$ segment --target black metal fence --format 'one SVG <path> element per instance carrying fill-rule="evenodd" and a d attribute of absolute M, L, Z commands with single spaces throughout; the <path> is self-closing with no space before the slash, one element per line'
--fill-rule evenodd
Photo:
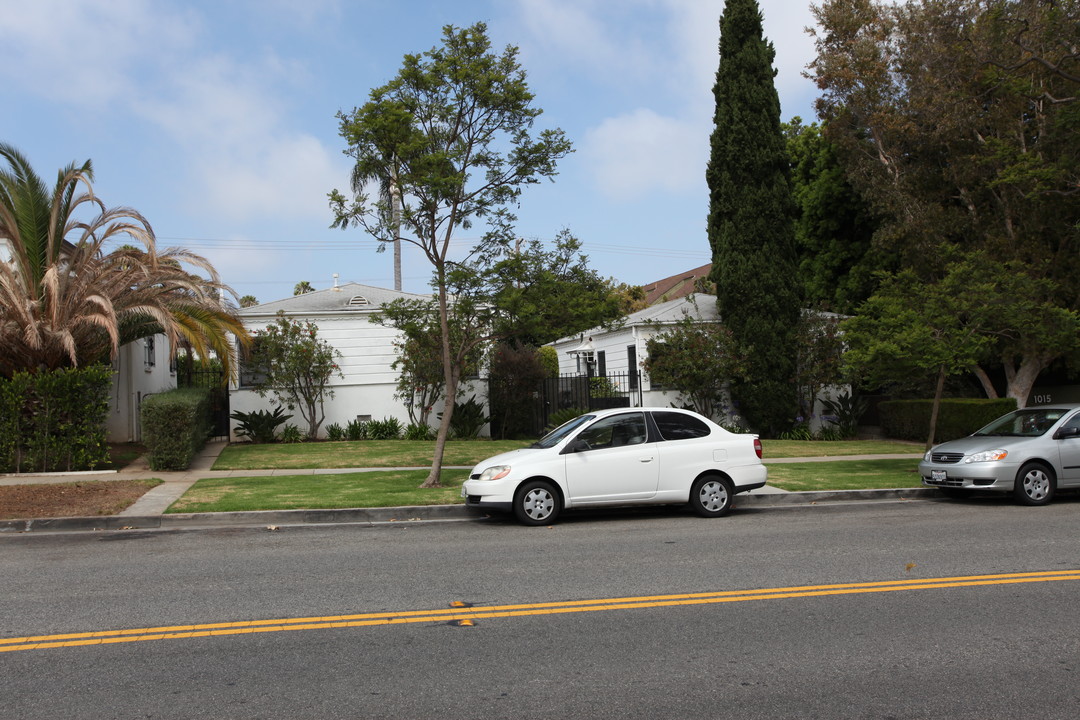
<path fill-rule="evenodd" d="M 611 373 L 601 376 L 582 374 L 566 374 L 542 380 L 538 385 L 527 387 L 500 386 L 497 381 L 490 382 L 489 397 L 492 418 L 491 425 L 493 437 L 501 438 L 518 437 L 539 437 L 546 429 L 571 411 L 583 412 L 616 407 L 640 406 L 642 401 L 640 372 Z"/>
<path fill-rule="evenodd" d="M 202 369 L 196 366 L 181 362 L 177 370 L 177 386 L 207 388 L 210 392 L 211 428 L 211 438 L 229 440 L 230 432 L 229 416 L 230 412 L 230 399 L 228 387 L 224 373 L 221 369 Z"/>

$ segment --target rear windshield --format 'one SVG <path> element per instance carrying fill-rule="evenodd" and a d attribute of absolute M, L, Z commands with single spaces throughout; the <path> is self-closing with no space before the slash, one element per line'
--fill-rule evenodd
<path fill-rule="evenodd" d="M 1069 411 L 1065 409 L 1036 408 L 1018 410 L 998 419 L 974 433 L 975 436 L 999 436 L 1036 437 L 1045 433 Z"/>

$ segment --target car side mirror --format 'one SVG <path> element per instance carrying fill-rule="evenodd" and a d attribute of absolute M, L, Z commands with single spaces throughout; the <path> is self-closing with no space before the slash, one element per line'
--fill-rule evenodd
<path fill-rule="evenodd" d="M 1064 427 L 1057 431 L 1054 436 L 1055 439 L 1067 439 L 1080 437 L 1080 427 L 1073 426 L 1071 427 Z"/>

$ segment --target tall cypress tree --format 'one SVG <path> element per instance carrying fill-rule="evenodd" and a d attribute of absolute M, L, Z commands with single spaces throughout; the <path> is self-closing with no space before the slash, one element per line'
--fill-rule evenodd
<path fill-rule="evenodd" d="M 738 411 L 753 430 L 771 436 L 791 426 L 797 413 L 796 386 L 796 329 L 800 313 L 794 233 L 795 206 L 789 183 L 789 163 L 780 121 L 780 106 L 774 83 L 774 46 L 763 37 L 762 19 L 757 0 L 727 0 L 720 22 L 720 60 L 714 88 L 715 109 L 710 158 L 706 173 L 710 194 L 708 225 L 720 316 L 748 357 L 747 376 L 731 385 Z"/>

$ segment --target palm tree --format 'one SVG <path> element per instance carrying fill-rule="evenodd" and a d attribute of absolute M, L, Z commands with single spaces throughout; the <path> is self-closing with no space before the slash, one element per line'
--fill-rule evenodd
<path fill-rule="evenodd" d="M 177 247 L 158 252 L 151 224 L 137 211 L 124 207 L 107 209 L 92 191 L 93 172 L 90 161 L 62 169 L 51 192 L 17 149 L 0 142 L 0 155 L 9 167 L 0 173 L 0 238 L 9 244 L 11 260 L 0 264 L 0 377 L 19 371 L 83 365 L 114 357 L 121 344 L 162 331 L 175 349 L 182 342 L 203 357 L 216 352 L 229 373 L 236 367 L 236 350 L 228 334 L 248 343 L 249 335 L 221 297 L 231 292 L 206 259 Z M 125 246 L 106 253 L 105 243 L 129 237 L 142 247 Z M 208 278 L 186 272 L 185 265 L 205 272 Z M 76 217 L 89 210 L 90 218 Z"/>
<path fill-rule="evenodd" d="M 304 294 L 311 293 L 315 291 L 312 285 L 307 281 L 299 281 L 294 287 L 294 296 L 298 296 Z"/>

